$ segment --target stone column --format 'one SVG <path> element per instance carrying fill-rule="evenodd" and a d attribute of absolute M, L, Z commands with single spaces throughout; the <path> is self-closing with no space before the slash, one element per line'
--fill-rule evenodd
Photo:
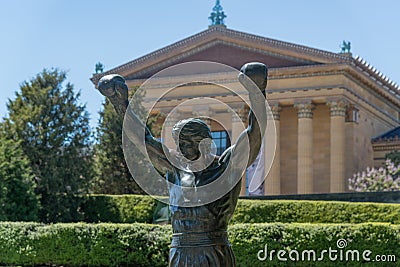
<path fill-rule="evenodd" d="M 232 129 L 230 139 L 231 137 L 231 144 L 235 144 L 240 134 L 245 130 L 247 126 L 246 123 L 248 114 L 244 108 L 240 107 L 241 108 L 237 108 L 234 110 L 236 114 L 232 114 Z M 242 176 L 241 185 L 241 190 L 240 195 L 242 196 L 246 196 L 246 173 Z"/>
<path fill-rule="evenodd" d="M 297 190 L 299 194 L 306 194 L 313 193 L 313 121 L 312 119 L 313 115 L 312 111 L 315 106 L 309 101 L 307 102 L 300 102 L 295 104 L 294 106 L 298 111 L 298 147 L 297 172 L 298 176 L 297 185 Z"/>
<path fill-rule="evenodd" d="M 330 175 L 330 192 L 332 193 L 345 192 L 345 126 L 345 121 L 346 111 L 348 107 L 348 102 L 344 100 L 331 100 L 326 103 L 330 108 Z"/>
<path fill-rule="evenodd" d="M 264 181 L 264 195 L 278 195 L 281 193 L 280 166 L 280 113 L 281 109 L 282 109 L 278 103 L 270 105 L 271 113 L 272 114 L 268 114 L 268 123 L 275 123 L 275 128 L 276 132 L 267 132 L 265 136 L 264 143 L 264 151 L 266 177 Z M 271 151 L 271 145 L 266 145 L 270 142 L 276 141 L 275 154 L 273 155 L 271 154 L 275 151 Z M 267 169 L 270 162 L 267 157 L 271 157 L 274 156 L 272 164 L 270 170 Z M 276 134 L 276 137 L 270 136 L 272 134 Z"/>

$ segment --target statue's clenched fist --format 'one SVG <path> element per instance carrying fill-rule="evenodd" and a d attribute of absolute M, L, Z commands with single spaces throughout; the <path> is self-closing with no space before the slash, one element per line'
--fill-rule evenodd
<path fill-rule="evenodd" d="M 115 109 L 119 114 L 123 115 L 125 112 L 128 105 L 128 88 L 125 82 L 125 80 L 121 75 L 115 74 L 111 74 L 103 77 L 99 80 L 98 85 L 98 89 L 101 93 L 103 95 L 107 97 L 113 105 Z"/>
<path fill-rule="evenodd" d="M 247 84 L 249 81 L 246 79 L 244 79 L 242 73 L 244 74 L 254 82 L 265 97 L 266 94 L 265 89 L 266 91 L 268 73 L 268 69 L 266 65 L 261 63 L 255 62 L 251 62 L 253 63 L 248 63 L 242 66 L 241 70 L 241 73 L 238 78 L 240 83 L 247 88 L 248 88 L 252 85 Z"/>

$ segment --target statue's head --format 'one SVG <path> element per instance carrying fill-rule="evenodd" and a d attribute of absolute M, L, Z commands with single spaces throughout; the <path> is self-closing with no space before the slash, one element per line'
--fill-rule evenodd
<path fill-rule="evenodd" d="M 192 160 L 196 160 L 200 157 L 202 153 L 209 154 L 211 150 L 212 138 L 210 128 L 202 120 L 195 118 L 188 118 L 190 119 L 181 120 L 175 124 L 172 130 L 172 136 L 179 150 L 186 159 Z"/>

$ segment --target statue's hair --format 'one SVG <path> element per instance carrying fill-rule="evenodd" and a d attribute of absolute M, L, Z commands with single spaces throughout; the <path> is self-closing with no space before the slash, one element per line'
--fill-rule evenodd
<path fill-rule="evenodd" d="M 181 139 L 188 140 L 193 138 L 194 137 L 200 137 L 201 139 L 208 138 L 212 138 L 210 129 L 209 128 L 207 124 L 201 120 L 196 118 L 188 118 L 190 119 L 186 119 L 178 121 L 174 126 L 172 130 L 172 136 L 176 144 L 178 144 L 179 139 Z"/>

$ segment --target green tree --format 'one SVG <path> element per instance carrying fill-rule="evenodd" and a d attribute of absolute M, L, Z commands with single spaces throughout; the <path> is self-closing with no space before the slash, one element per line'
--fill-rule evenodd
<path fill-rule="evenodd" d="M 116 113 L 113 106 L 107 98 L 103 104 L 103 109 L 100 114 L 99 124 L 97 130 L 97 140 L 98 142 L 95 147 L 96 163 L 98 174 L 96 177 L 93 190 L 95 193 L 108 194 L 142 194 L 143 192 L 133 179 L 130 173 L 125 160 L 122 147 L 122 132 L 123 118 Z"/>
<path fill-rule="evenodd" d="M 63 89 L 66 78 L 66 73 L 57 69 L 47 70 L 45 69 L 31 80 L 22 84 L 14 100 L 9 100 L 7 106 L 9 113 L 9 117 L 5 119 L 4 124 L 9 138 L 20 142 L 24 153 L 28 157 L 31 168 L 37 182 L 36 193 L 40 196 L 41 206 L 39 220 L 46 222 L 75 221 L 80 219 L 79 206 L 83 197 L 88 191 L 88 185 L 93 175 L 91 136 L 89 124 L 89 116 L 84 105 L 78 104 L 79 93 L 75 94 L 71 83 L 66 83 Z"/>
<path fill-rule="evenodd" d="M 95 146 L 95 153 L 97 174 L 93 185 L 93 190 L 95 193 L 108 194 L 119 194 L 142 193 L 140 189 L 131 176 L 124 158 L 121 141 L 122 139 L 122 117 L 118 116 L 117 115 L 111 103 L 107 99 L 103 105 L 103 109 L 100 113 L 100 118 L 97 130 L 97 139 L 98 143 Z"/>
<path fill-rule="evenodd" d="M 126 163 L 122 147 L 122 132 L 123 118 L 116 113 L 111 103 L 106 99 L 103 105 L 103 109 L 100 113 L 100 117 L 97 132 L 97 143 L 95 146 L 95 153 L 97 174 L 93 186 L 93 192 L 101 194 L 143 194 L 143 191 L 137 184 L 130 173 Z M 138 93 L 135 98 L 136 103 L 130 103 L 139 107 L 139 116 L 145 116 L 145 110 L 141 103 L 145 93 Z M 154 129 L 157 135 L 160 130 L 156 126 L 157 122 L 160 118 L 161 114 L 155 114 L 148 119 L 148 126 Z M 135 158 L 132 162 L 140 163 L 141 159 L 138 153 L 133 152 L 130 156 Z M 130 90 L 130 96 L 134 95 L 137 88 Z"/>
<path fill-rule="evenodd" d="M 397 166 L 398 165 L 400 165 L 400 151 L 394 151 L 392 152 L 391 152 L 385 155 L 386 160 L 388 160 L 388 159 L 392 162 Z"/>
<path fill-rule="evenodd" d="M 21 147 L 18 142 L 11 140 L 7 140 L 4 136 L 0 135 L 0 220 L 17 221 L 33 221 L 37 220 L 39 201 L 34 192 L 35 185 L 33 181 L 33 176 L 30 168 L 28 159 L 24 155 Z"/>

